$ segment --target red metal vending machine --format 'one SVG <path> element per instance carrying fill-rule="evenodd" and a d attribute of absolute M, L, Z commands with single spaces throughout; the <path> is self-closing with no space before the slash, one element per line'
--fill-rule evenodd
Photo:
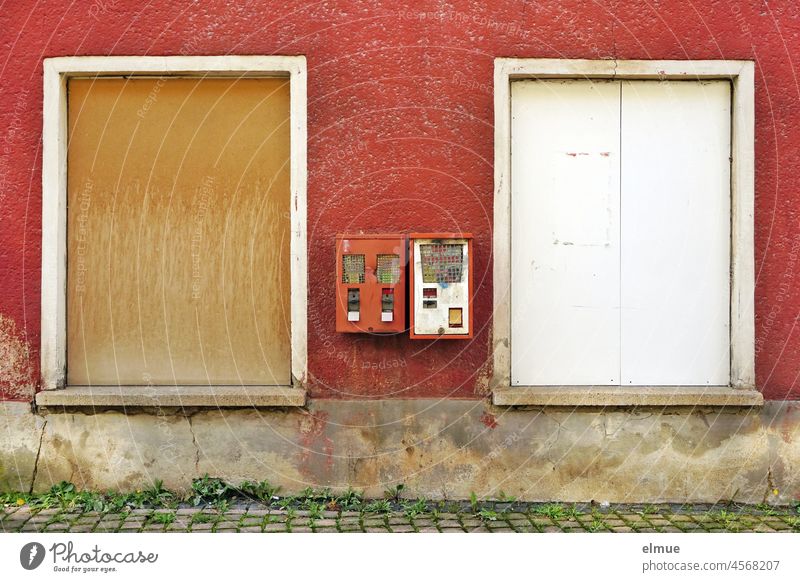
<path fill-rule="evenodd" d="M 406 235 L 396 234 L 383 234 L 369 235 L 360 234 L 356 235 L 336 235 L 336 302 L 336 332 L 355 333 L 396 333 L 405 331 L 407 243 Z"/>

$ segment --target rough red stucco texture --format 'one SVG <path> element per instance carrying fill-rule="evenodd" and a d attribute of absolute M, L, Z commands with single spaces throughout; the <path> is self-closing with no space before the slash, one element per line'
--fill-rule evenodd
<path fill-rule="evenodd" d="M 800 7 L 793 0 L 684 2 L 677 0 L 597 1 L 579 0 L 528 2 L 501 0 L 408 3 L 364 1 L 291 2 L 256 0 L 235 5 L 227 0 L 144 2 L 137 0 L 98 0 L 91 2 L 22 1 L 3 4 L 0 16 L 0 314 L 3 318 L 3 352 L 16 349 L 26 361 L 0 362 L 0 387 L 7 398 L 26 398 L 20 384 L 37 377 L 39 351 L 42 58 L 69 55 L 301 54 L 308 58 L 309 363 L 311 397 L 476 397 L 485 391 L 490 365 L 493 162 L 492 60 L 497 56 L 644 59 L 752 59 L 756 61 L 756 289 L 757 383 L 768 399 L 800 398 L 800 329 L 796 329 L 800 295 L 795 275 L 800 272 L 800 87 L 795 65 L 800 56 Z M 464 231 L 475 233 L 476 298 L 474 342 L 413 342 L 405 338 L 374 338 L 334 333 L 334 236 L 339 231 Z"/>

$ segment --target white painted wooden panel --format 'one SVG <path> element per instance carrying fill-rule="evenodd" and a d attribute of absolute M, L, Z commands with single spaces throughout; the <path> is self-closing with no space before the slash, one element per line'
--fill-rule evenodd
<path fill-rule="evenodd" d="M 729 384 L 730 154 L 730 84 L 726 81 L 623 81 L 622 86 L 622 167 L 621 200 L 622 248 L 621 262 L 622 286 L 622 384 L 628 385 L 725 385 Z"/>
<path fill-rule="evenodd" d="M 611 81 L 551 80 L 543 81 L 514 81 L 511 88 L 512 116 L 511 124 L 512 154 L 511 236 L 512 240 L 511 287 L 511 381 L 513 385 L 611 385 L 620 383 L 619 163 L 620 83 Z"/>

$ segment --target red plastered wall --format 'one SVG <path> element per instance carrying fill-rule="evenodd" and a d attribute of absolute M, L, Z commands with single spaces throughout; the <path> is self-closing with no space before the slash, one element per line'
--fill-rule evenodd
<path fill-rule="evenodd" d="M 6 4 L 0 12 L 0 385 L 4 398 L 28 400 L 39 373 L 42 59 L 54 55 L 304 54 L 308 61 L 309 372 L 311 398 L 400 397 L 477 397 L 486 392 L 490 366 L 493 164 L 493 60 L 497 56 L 644 59 L 751 59 L 756 61 L 756 320 L 758 385 L 768 399 L 799 398 L 800 332 L 794 325 L 800 308 L 800 289 L 794 277 L 800 270 L 800 84 L 796 70 L 800 52 L 800 8 L 792 0 L 727 2 L 550 0 L 535 2 L 500 0 L 408 3 L 365 1 L 294 2 L 254 0 L 234 7 L 228 0 L 181 1 L 99 0 L 92 2 L 21 1 Z M 475 234 L 475 339 L 470 342 L 413 342 L 404 337 L 382 339 L 334 332 L 334 238 L 337 232 L 466 231 Z"/>

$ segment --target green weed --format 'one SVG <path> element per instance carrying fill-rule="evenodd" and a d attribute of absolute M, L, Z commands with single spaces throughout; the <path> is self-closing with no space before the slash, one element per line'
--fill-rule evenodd
<path fill-rule="evenodd" d="M 546 504 L 533 508 L 533 513 L 545 516 L 555 520 L 569 517 L 569 512 L 562 504 Z"/>
<path fill-rule="evenodd" d="M 362 509 L 366 513 L 390 513 L 392 510 L 391 504 L 388 500 L 384 499 L 385 500 L 377 500 L 369 503 Z"/>
<path fill-rule="evenodd" d="M 161 513 L 156 513 L 151 515 L 150 520 L 153 523 L 157 523 L 161 524 L 168 525 L 172 524 L 176 519 L 176 514 L 171 512 L 165 512 Z"/>
<path fill-rule="evenodd" d="M 405 516 L 412 518 L 427 511 L 427 501 L 425 498 L 421 498 L 416 501 L 404 504 L 403 508 L 403 512 Z"/>

